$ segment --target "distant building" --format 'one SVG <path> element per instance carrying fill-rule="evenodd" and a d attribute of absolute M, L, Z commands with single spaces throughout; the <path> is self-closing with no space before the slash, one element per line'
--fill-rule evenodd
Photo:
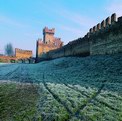
<path fill-rule="evenodd" d="M 15 62 L 17 60 L 15 56 L 10 56 L 0 55 L 0 62 L 7 63 Z"/>
<path fill-rule="evenodd" d="M 31 58 L 32 56 L 33 55 L 31 50 L 24 50 L 16 48 L 15 49 L 15 57 L 18 59 L 22 59 Z"/>
<path fill-rule="evenodd" d="M 42 39 L 38 39 L 37 41 L 36 50 L 36 58 L 40 57 L 42 54 L 47 52 L 51 50 L 53 50 L 59 48 L 63 46 L 63 41 L 62 43 L 61 38 L 58 38 L 54 37 L 55 31 L 55 29 L 54 28 L 50 29 L 49 30 L 46 26 L 43 30 L 43 41 Z"/>

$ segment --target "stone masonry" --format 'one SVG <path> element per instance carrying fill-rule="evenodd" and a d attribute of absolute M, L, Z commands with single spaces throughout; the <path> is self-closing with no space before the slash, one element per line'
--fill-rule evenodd
<path fill-rule="evenodd" d="M 15 57 L 18 59 L 26 59 L 32 57 L 32 51 L 30 50 L 24 50 L 16 48 L 15 49 Z"/>
<path fill-rule="evenodd" d="M 55 31 L 55 29 L 54 28 L 50 29 L 49 30 L 46 26 L 43 30 L 43 41 L 42 39 L 38 39 L 37 41 L 36 50 L 36 58 L 40 57 L 45 53 L 51 50 L 57 49 L 63 46 L 63 41 L 62 43 L 61 38 L 58 38 L 54 37 Z"/>
<path fill-rule="evenodd" d="M 46 53 L 40 60 L 45 60 L 63 57 L 70 56 L 84 56 L 95 55 L 99 55 L 104 54 L 102 55 L 109 54 L 115 54 L 122 53 L 122 17 L 119 17 L 118 20 L 115 13 L 110 16 L 112 17 L 108 17 L 100 23 L 99 23 L 89 30 L 89 31 L 83 38 L 79 38 L 75 40 L 70 42 L 66 45 L 58 49 L 52 50 Z M 51 35 L 53 33 L 54 29 L 51 31 Z M 46 41 L 47 43 L 51 41 Z"/>

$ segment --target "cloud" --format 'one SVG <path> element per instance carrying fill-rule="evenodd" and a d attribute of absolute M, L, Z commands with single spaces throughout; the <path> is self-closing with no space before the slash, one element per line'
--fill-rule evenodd
<path fill-rule="evenodd" d="M 61 29 L 59 30 L 64 32 L 63 33 L 62 35 L 64 36 L 61 37 L 64 43 L 65 44 L 69 43 L 68 42 L 76 39 L 82 37 L 86 34 L 87 30 L 80 28 L 70 26 L 58 24 L 57 27 L 57 28 Z"/>
<path fill-rule="evenodd" d="M 69 36 L 72 36 L 70 35 L 71 33 L 73 38 L 75 37 L 77 38 L 79 37 L 83 37 L 88 32 L 90 27 L 95 25 L 97 23 L 96 20 L 93 19 L 86 15 L 83 15 L 79 14 L 76 10 L 75 12 L 71 10 L 64 8 L 61 6 L 59 7 L 58 5 L 58 9 L 56 6 L 56 8 L 52 8 L 50 11 L 52 14 L 53 12 L 53 16 L 54 14 L 56 18 L 57 17 L 56 25 L 55 23 L 54 25 L 62 30 L 63 30 L 64 34 L 66 31 L 68 34 L 69 32 Z M 46 8 L 46 11 L 48 11 L 48 8 Z"/>
<path fill-rule="evenodd" d="M 121 16 L 122 16 L 122 0 L 112 0 L 114 1 L 110 0 L 112 1 L 107 7 L 107 11 L 110 13 L 116 13 L 118 17 Z"/>
<path fill-rule="evenodd" d="M 94 25 L 96 22 L 94 19 L 87 16 L 82 15 L 76 12 L 69 11 L 65 9 L 61 9 L 63 10 L 60 10 L 59 14 L 63 17 L 70 21 L 71 22 L 80 26 L 80 27 L 84 27 L 89 28 L 89 26 Z"/>
<path fill-rule="evenodd" d="M 95 23 L 96 25 L 96 20 L 94 20 L 94 19 L 87 16 L 88 15 L 83 15 L 79 14 L 76 10 L 75 12 L 64 8 L 58 8 L 58 11 L 55 11 L 54 9 L 53 13 L 54 11 L 57 16 L 58 17 L 59 17 L 63 20 L 61 21 L 66 21 L 64 22 L 68 21 L 69 22 L 68 25 L 69 23 L 72 27 L 72 25 L 80 27 L 87 28 L 88 30 L 89 27 L 94 25 Z"/>
<path fill-rule="evenodd" d="M 51 17 L 53 16 L 57 18 L 58 19 L 54 19 L 58 21 L 57 22 L 61 21 L 62 24 L 65 23 L 69 24 L 67 25 L 70 26 L 68 25 L 74 26 L 72 25 L 79 27 L 79 28 L 81 27 L 89 29 L 89 27 L 94 26 L 96 24 L 96 20 L 93 19 L 95 18 L 90 18 L 87 14 L 85 15 L 82 14 L 82 11 L 80 14 L 79 11 L 74 11 L 70 9 L 66 8 L 60 4 L 60 5 L 58 4 L 54 5 L 56 6 L 50 9 L 50 8 L 47 4 L 43 6 L 45 10 L 45 13 L 47 10 L 47 15 L 48 13 L 50 17 L 50 13 L 52 13 Z M 49 11 L 51 12 L 48 12 Z"/>
<path fill-rule="evenodd" d="M 21 28 L 24 27 L 26 26 L 16 20 L 8 17 L 6 16 L 4 16 L 0 15 L 0 23 L 3 24 L 9 25 Z"/>
<path fill-rule="evenodd" d="M 60 25 L 59 27 L 63 30 L 70 32 L 74 34 L 81 34 L 81 30 L 79 29 L 74 28 L 72 27 Z"/>
<path fill-rule="evenodd" d="M 32 38 L 41 36 L 40 35 L 40 33 L 39 32 L 35 32 L 34 30 L 34 32 L 30 31 L 25 33 L 24 32 L 24 36 L 28 37 L 26 38 Z"/>
<path fill-rule="evenodd" d="M 63 22 L 60 26 L 60 30 L 61 29 L 70 33 L 74 35 L 74 36 L 71 37 L 75 39 L 74 37 L 79 38 L 77 37 L 82 37 L 87 34 L 87 31 L 88 33 L 90 27 L 95 25 L 97 23 L 95 19 L 94 21 L 94 19 L 84 15 L 78 14 L 80 13 L 70 11 L 65 9 L 63 9 L 59 11 L 58 10 L 58 14 L 66 21 L 67 20 L 69 22 L 66 26 L 66 22 L 64 26 Z"/>

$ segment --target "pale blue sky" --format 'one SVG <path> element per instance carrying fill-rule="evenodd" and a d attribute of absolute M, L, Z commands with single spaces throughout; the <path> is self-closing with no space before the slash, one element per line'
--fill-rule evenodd
<path fill-rule="evenodd" d="M 42 29 L 46 26 L 50 28 L 55 28 L 56 32 L 55 36 L 57 37 L 61 37 L 65 44 L 72 40 L 77 38 L 82 37 L 89 31 L 89 29 L 110 15 L 115 12 L 118 16 L 122 16 L 122 0 L 0 0 L 0 53 L 4 53 L 4 45 L 10 42 L 14 45 L 12 46 L 23 49 L 33 50 L 33 54 L 35 55 L 36 45 L 36 40 L 43 37 L 42 33 Z"/>

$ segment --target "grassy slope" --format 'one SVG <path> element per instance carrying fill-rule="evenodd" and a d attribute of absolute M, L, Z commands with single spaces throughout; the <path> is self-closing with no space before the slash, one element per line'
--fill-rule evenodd
<path fill-rule="evenodd" d="M 103 56 L 95 56 L 83 58 L 77 57 L 71 57 L 63 58 L 47 61 L 32 65 L 31 64 L 27 65 L 20 65 L 17 69 L 13 74 L 8 76 L 7 79 L 17 81 L 35 83 L 39 83 L 38 88 L 31 89 L 31 88 L 27 90 L 25 89 L 19 93 L 17 88 L 11 88 L 12 84 L 8 90 L 0 86 L 3 90 L 0 94 L 3 95 L 1 99 L 5 99 L 1 101 L 0 106 L 5 105 L 1 113 L 3 118 L 11 117 L 3 115 L 4 109 L 8 113 L 10 111 L 13 118 L 14 111 L 17 112 L 19 111 L 15 104 L 20 105 L 21 100 L 25 101 L 24 106 L 17 107 L 22 108 L 27 107 L 28 101 L 31 100 L 33 105 L 28 106 L 34 108 L 35 112 L 31 115 L 27 113 L 23 113 L 26 117 L 30 117 L 30 118 L 34 117 L 38 118 L 40 116 L 41 119 L 45 121 L 52 120 L 66 120 L 68 119 L 72 121 L 76 120 L 76 121 L 80 120 L 87 121 L 122 121 L 122 56 L 120 53 L 119 55 Z M 5 75 L 10 71 L 17 67 L 18 65 L 11 65 L 14 67 L 12 68 L 8 66 L 2 67 L 0 70 L 0 79 L 6 79 Z M 8 103 L 6 103 L 9 98 L 16 99 L 13 104 L 15 108 L 11 112 L 7 107 Z M 33 96 L 33 90 L 37 89 L 36 94 L 35 92 Z M 19 95 L 25 96 L 23 98 L 19 98 Z M 16 117 L 20 116 L 21 120 L 21 116 L 17 113 Z M 37 108 L 35 105 L 36 99 L 39 101 L 36 102 Z M 14 96 L 9 96 L 7 95 L 16 95 Z M 26 109 L 25 112 L 29 112 Z M 36 98 L 40 95 L 38 99 Z M 18 104 L 18 99 L 20 101 Z M 35 99 L 34 101 L 32 97 Z M 10 103 L 12 102 L 10 99 Z M 24 119 L 27 120 L 29 119 Z"/>

